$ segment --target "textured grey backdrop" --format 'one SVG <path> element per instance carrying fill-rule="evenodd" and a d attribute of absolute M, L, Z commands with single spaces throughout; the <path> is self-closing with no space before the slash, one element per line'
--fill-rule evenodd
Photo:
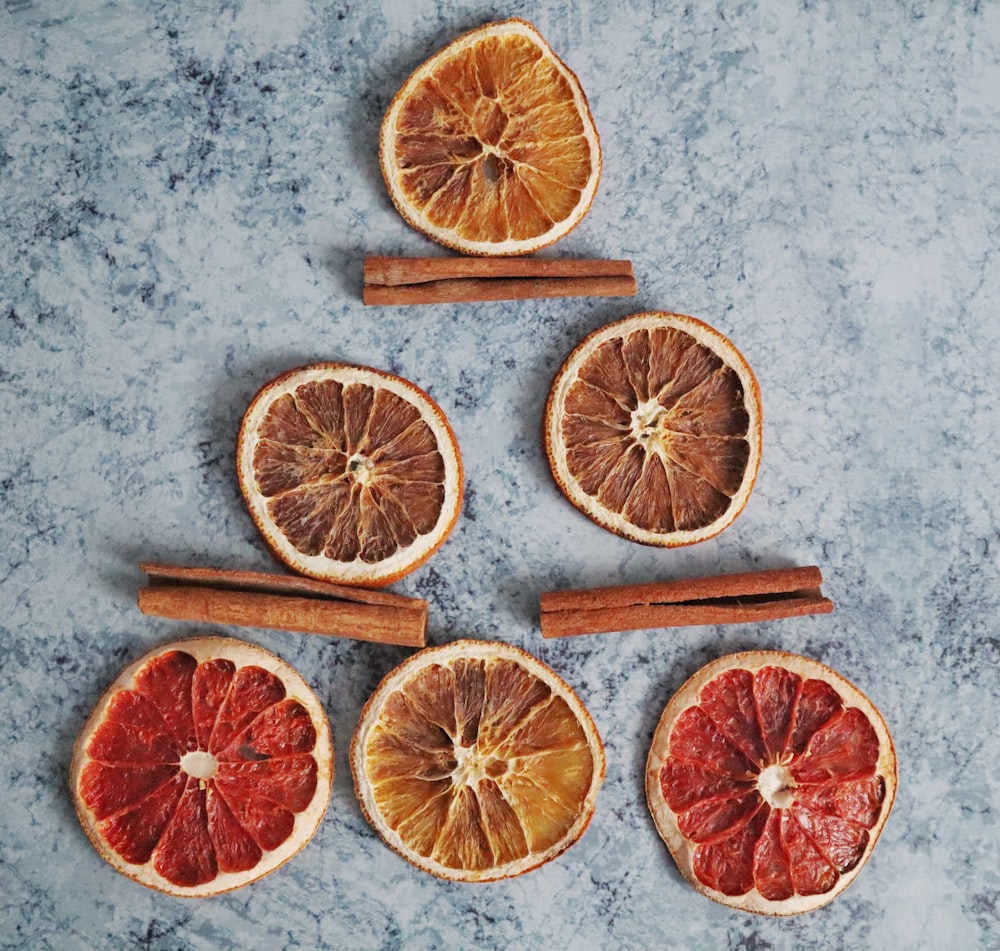
<path fill-rule="evenodd" d="M 184 3 L 9 0 L 0 11 L 0 678 L 4 810 L 0 823 L 0 946 L 15 948 L 705 948 L 999 948 L 997 673 L 1000 277 L 1000 5 L 956 0 L 707 3 L 551 2 L 189 0 Z M 316 359 L 343 359 L 397 371 L 427 389 L 451 417 L 469 475 L 465 512 L 447 545 L 396 589 L 430 599 L 432 641 L 497 637 L 529 649 L 558 669 L 587 703 L 607 744 L 608 774 L 590 830 L 566 856 L 519 880 L 478 887 L 441 883 L 414 870 L 373 836 L 354 800 L 345 754 L 362 701 L 405 650 L 257 630 L 233 631 L 284 655 L 312 682 L 330 713 L 338 755 L 332 808 L 310 847 L 272 877 L 223 898 L 194 903 L 147 892 L 105 866 L 80 831 L 66 788 L 67 767 L 76 730 L 118 668 L 156 644 L 201 628 L 143 617 L 134 606 L 141 559 L 268 569 L 273 566 L 241 501 L 232 464 L 238 419 L 257 386 L 279 371 Z M 413 67 L 462 30 L 512 13 L 531 19 L 582 80 L 602 136 L 606 170 L 591 214 L 551 254 L 632 258 L 640 283 L 638 298 L 372 310 L 359 302 L 364 253 L 438 253 L 391 208 L 377 166 L 377 134 L 385 105 Z M 792 920 L 756 919 L 707 902 L 682 882 L 646 814 L 642 770 L 652 729 L 670 693 L 704 660 L 748 646 L 790 648 L 830 663 L 869 694 L 893 726 L 900 759 L 900 797 L 873 859 L 845 895 L 818 913 Z M 763 469 L 743 516 L 716 540 L 672 553 L 636 546 L 599 530 L 560 497 L 541 445 L 541 410 L 555 369 L 585 332 L 642 308 L 691 312 L 731 336 L 757 371 L 765 408 Z M 537 631 L 538 593 L 547 589 L 815 562 L 823 568 L 834 615 L 742 627 L 648 631 L 545 643 Z"/>

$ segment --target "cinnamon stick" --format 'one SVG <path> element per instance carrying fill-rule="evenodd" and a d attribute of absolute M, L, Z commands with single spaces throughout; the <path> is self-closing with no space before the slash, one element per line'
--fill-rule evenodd
<path fill-rule="evenodd" d="M 810 566 L 633 585 L 542 593 L 540 619 L 542 635 L 547 638 L 650 628 L 757 622 L 812 614 L 827 613 L 833 610 L 833 602 L 821 594 L 822 574 L 817 566 Z"/>
<path fill-rule="evenodd" d="M 140 568 L 148 574 L 150 583 L 138 592 L 138 606 L 143 613 L 167 618 L 310 633 L 407 646 L 420 647 L 426 644 L 427 604 L 425 600 L 293 576 L 274 575 L 265 573 L 144 563 Z"/>
<path fill-rule="evenodd" d="M 637 287 L 631 262 L 626 260 L 496 257 L 440 258 L 367 256 L 364 263 L 363 303 L 371 305 L 407 305 L 583 296 L 630 296 L 636 294 Z"/>

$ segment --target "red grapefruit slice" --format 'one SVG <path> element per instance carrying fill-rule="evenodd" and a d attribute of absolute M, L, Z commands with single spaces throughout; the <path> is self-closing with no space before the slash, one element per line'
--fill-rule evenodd
<path fill-rule="evenodd" d="M 175 895 L 201 897 L 239 888 L 275 870 L 310 841 L 327 809 L 332 784 L 333 750 L 327 717 L 313 691 L 293 668 L 269 651 L 232 638 L 191 638 L 158 648 L 124 670 L 98 703 L 78 738 L 71 767 L 71 788 L 80 823 L 98 851 L 114 868 L 143 885 Z"/>
<path fill-rule="evenodd" d="M 694 674 L 668 703 L 653 738 L 646 769 L 647 800 L 656 826 L 683 874 L 699 892 L 723 904 L 757 913 L 788 916 L 827 904 L 852 882 L 873 851 L 894 802 L 897 779 L 896 757 L 890 733 L 879 711 L 860 690 L 820 662 L 784 652 L 752 651 L 719 658 Z"/>

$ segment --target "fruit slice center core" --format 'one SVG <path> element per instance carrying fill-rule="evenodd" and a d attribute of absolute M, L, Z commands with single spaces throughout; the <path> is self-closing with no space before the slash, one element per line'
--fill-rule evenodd
<path fill-rule="evenodd" d="M 353 476 L 355 481 L 360 484 L 366 486 L 373 482 L 375 475 L 374 465 L 369 458 L 361 454 L 356 454 L 347 461 L 348 472 Z"/>
<path fill-rule="evenodd" d="M 180 761 L 180 765 L 183 771 L 195 778 L 201 780 L 208 780 L 213 778 L 218 768 L 218 762 L 214 755 L 208 752 L 197 750 L 184 754 Z"/>
<path fill-rule="evenodd" d="M 507 766 L 505 762 L 494 758 L 491 754 L 481 751 L 475 746 L 463 746 L 456 743 L 454 750 L 456 765 L 450 776 L 455 786 L 474 786 L 483 778 L 495 779 L 506 772 Z"/>
<path fill-rule="evenodd" d="M 655 399 L 650 399 L 639 403 L 632 413 L 630 435 L 642 446 L 651 451 L 658 447 L 661 451 L 665 446 L 667 435 L 663 420 L 665 413 L 663 406 Z"/>
<path fill-rule="evenodd" d="M 486 181 L 495 186 L 500 178 L 501 173 L 499 160 L 495 152 L 488 151 L 483 161 L 482 168 Z"/>
<path fill-rule="evenodd" d="M 795 782 L 790 772 L 786 766 L 781 764 L 773 764 L 764 768 L 758 776 L 758 789 L 762 797 L 772 808 L 783 809 L 788 808 L 794 801 L 793 789 Z"/>
<path fill-rule="evenodd" d="M 477 102 L 472 119 L 472 126 L 475 134 L 481 144 L 490 147 L 492 152 L 498 145 L 509 123 L 509 118 L 499 103 L 494 99 L 484 97 Z"/>

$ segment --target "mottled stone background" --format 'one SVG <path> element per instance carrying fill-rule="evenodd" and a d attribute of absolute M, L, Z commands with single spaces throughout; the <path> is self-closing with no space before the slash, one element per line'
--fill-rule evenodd
<path fill-rule="evenodd" d="M 998 552 L 1000 275 L 1000 5 L 972 0 L 698 3 L 383 0 L 379 2 L 7 0 L 0 10 L 0 670 L 3 812 L 0 822 L 0 946 L 17 949 L 218 948 L 913 949 L 998 949 Z M 350 360 L 400 372 L 431 392 L 455 425 L 469 476 L 464 514 L 444 549 L 395 588 L 430 600 L 432 641 L 496 637 L 525 647 L 557 668 L 589 706 L 606 743 L 609 769 L 592 827 L 564 857 L 518 880 L 478 887 L 437 882 L 391 853 L 367 826 L 355 802 L 345 753 L 363 700 L 405 650 L 260 630 L 232 630 L 289 658 L 315 687 L 330 713 L 338 755 L 332 806 L 314 841 L 282 870 L 244 890 L 200 903 L 159 896 L 113 872 L 84 838 L 67 792 L 67 768 L 76 731 L 118 668 L 157 644 L 204 628 L 142 617 L 135 605 L 141 559 L 267 569 L 273 566 L 237 491 L 233 461 L 237 423 L 255 389 L 276 372 L 316 359 Z M 362 307 L 359 290 L 364 253 L 439 253 L 392 209 L 376 165 L 380 116 L 411 68 L 462 30 L 513 13 L 531 19 L 581 78 L 603 139 L 605 171 L 591 215 L 550 254 L 632 258 L 641 287 L 635 299 L 524 302 L 406 309 Z M 743 647 L 787 648 L 829 662 L 870 695 L 893 727 L 900 761 L 900 797 L 873 859 L 845 895 L 820 912 L 788 921 L 747 917 L 701 898 L 682 881 L 648 817 L 641 786 L 646 749 L 663 704 L 686 676 L 709 658 Z M 758 373 L 765 409 L 763 469 L 747 510 L 720 538 L 683 551 L 657 551 L 614 538 L 577 513 L 554 487 L 541 444 L 541 415 L 552 375 L 579 338 L 605 322 L 644 308 L 687 311 L 730 335 Z M 538 593 L 553 587 L 645 580 L 791 564 L 819 564 L 836 613 L 802 620 L 542 641 L 537 628 Z"/>

